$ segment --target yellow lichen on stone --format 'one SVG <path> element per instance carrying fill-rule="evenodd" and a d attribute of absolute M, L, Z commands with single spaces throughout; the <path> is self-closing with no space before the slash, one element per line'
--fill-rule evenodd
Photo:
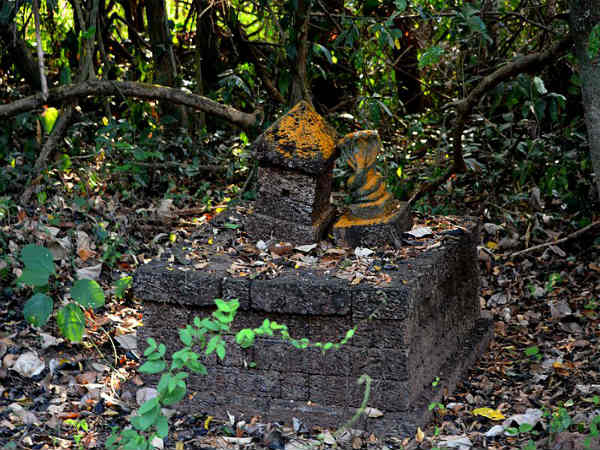
<path fill-rule="evenodd" d="M 298 157 L 305 159 L 312 159 L 321 158 L 327 161 L 335 151 L 336 139 L 335 131 L 327 123 L 323 117 L 319 115 L 309 103 L 302 101 L 295 106 L 270 129 L 265 132 L 265 139 L 271 142 L 279 153 L 288 158 Z"/>

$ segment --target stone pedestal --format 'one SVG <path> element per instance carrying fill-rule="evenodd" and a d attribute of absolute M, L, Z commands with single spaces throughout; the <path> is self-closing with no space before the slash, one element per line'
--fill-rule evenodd
<path fill-rule="evenodd" d="M 392 245 L 398 248 L 401 246 L 401 237 L 402 233 L 411 229 L 412 225 L 412 216 L 406 202 L 399 202 L 386 214 L 373 218 L 365 219 L 357 218 L 350 213 L 343 215 L 333 226 L 333 233 L 334 239 L 337 245 L 348 247 L 360 247 L 377 248 Z"/>
<path fill-rule="evenodd" d="M 351 327 L 358 326 L 356 335 L 338 350 L 323 353 L 315 348 L 299 350 L 278 339 L 260 337 L 250 349 L 241 350 L 230 335 L 226 359 L 220 362 L 213 355 L 204 358 L 209 376 L 192 375 L 187 379 L 189 392 L 182 406 L 186 411 L 226 417 L 228 412 L 247 419 L 258 414 L 263 420 L 291 422 L 292 417 L 300 418 L 308 426 L 340 427 L 353 415 L 362 400 L 364 387 L 356 384 L 360 375 L 366 373 L 373 379 L 368 405 L 383 410 L 384 416 L 377 418 L 362 418 L 353 426 L 383 434 L 414 436 L 417 427 L 424 425 L 430 416 L 428 403 L 440 400 L 443 392 L 452 390 L 463 373 L 484 350 L 490 336 L 490 324 L 480 319 L 476 248 L 479 233 L 475 224 L 466 221 L 446 235 L 442 233 L 421 251 L 411 248 L 410 257 L 399 252 L 385 264 L 389 282 L 376 285 L 363 282 L 357 285 L 335 276 L 335 270 L 282 268 L 278 276 L 271 279 L 232 276 L 231 268 L 237 257 L 226 255 L 212 256 L 206 269 L 200 270 L 162 260 L 139 267 L 134 279 L 134 295 L 144 302 L 144 326 L 138 330 L 140 351 L 146 347 L 145 339 L 150 336 L 167 345 L 168 354 L 181 348 L 177 330 L 191 322 L 194 316 L 205 316 L 211 313 L 214 298 L 238 298 L 241 306 L 234 323 L 235 329 L 259 326 L 265 318 L 287 324 L 293 337 L 307 337 L 312 341 L 339 342 Z M 431 385 L 437 376 L 440 380 L 436 388 Z"/>
<path fill-rule="evenodd" d="M 257 197 L 253 214 L 249 215 L 246 222 L 246 230 L 253 239 L 267 240 L 271 238 L 302 244 L 316 242 L 323 239 L 327 228 L 333 220 L 335 213 L 330 203 L 333 166 L 336 154 L 337 133 L 314 109 L 310 104 L 302 101 L 265 131 L 253 145 L 253 153 L 259 164 Z"/>

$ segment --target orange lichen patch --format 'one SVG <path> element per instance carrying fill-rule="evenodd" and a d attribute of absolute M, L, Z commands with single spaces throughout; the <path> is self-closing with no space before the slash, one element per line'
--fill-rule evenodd
<path fill-rule="evenodd" d="M 311 159 L 322 158 L 326 160 L 332 156 L 335 150 L 336 140 L 336 133 L 323 117 L 319 115 L 309 103 L 301 101 L 284 116 L 271 128 L 264 133 L 265 140 L 269 141 L 279 153 L 288 158 L 296 158 Z"/>
<path fill-rule="evenodd" d="M 365 195 L 361 196 L 361 200 L 369 202 L 375 202 L 382 199 L 391 197 L 386 187 L 384 182 L 379 178 L 380 182 L 376 190 L 372 191 L 372 192 Z"/>
<path fill-rule="evenodd" d="M 400 204 L 395 204 L 393 210 L 393 211 L 371 218 L 361 218 L 357 217 L 350 213 L 345 214 L 334 224 L 334 228 L 341 228 L 359 226 L 369 226 L 388 223 L 394 220 L 401 211 L 401 210 L 396 207 Z"/>

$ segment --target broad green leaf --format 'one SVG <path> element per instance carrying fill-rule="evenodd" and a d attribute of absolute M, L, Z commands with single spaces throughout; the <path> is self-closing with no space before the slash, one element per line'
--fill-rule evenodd
<path fill-rule="evenodd" d="M 157 433 L 157 434 L 160 438 L 164 438 L 167 437 L 169 428 L 167 418 L 163 415 L 161 414 L 157 419 L 155 425 Z"/>
<path fill-rule="evenodd" d="M 131 418 L 131 423 L 137 430 L 144 431 L 154 424 L 160 415 L 160 408 L 156 408 L 152 410 L 147 414 L 139 415 Z"/>
<path fill-rule="evenodd" d="M 236 335 L 236 342 L 240 347 L 244 348 L 248 348 L 252 346 L 254 342 L 255 336 L 255 332 L 251 329 L 241 329 Z"/>
<path fill-rule="evenodd" d="M 53 306 L 53 300 L 46 295 L 39 293 L 31 297 L 24 305 L 23 312 L 25 319 L 34 326 L 40 327 L 46 324 L 52 312 Z"/>
<path fill-rule="evenodd" d="M 44 247 L 32 244 L 29 244 L 22 249 L 21 254 L 21 259 L 25 266 L 22 274 L 16 282 L 36 286 L 43 286 L 47 284 L 49 276 L 55 273 L 55 268 L 52 256 L 48 249 Z"/>
<path fill-rule="evenodd" d="M 42 272 L 36 271 L 26 268 L 24 268 L 21 276 L 17 279 L 17 283 L 31 286 L 38 287 L 44 286 L 48 284 L 48 274 Z"/>
<path fill-rule="evenodd" d="M 539 353 L 539 351 L 540 351 L 538 346 L 532 346 L 525 349 L 525 355 L 529 356 L 533 356 Z"/>
<path fill-rule="evenodd" d="M 153 397 L 142 404 L 138 412 L 140 415 L 144 415 L 149 413 L 150 412 L 155 408 L 159 407 L 159 401 L 158 397 Z"/>
<path fill-rule="evenodd" d="M 59 114 L 59 112 L 56 108 L 50 107 L 51 108 L 46 108 L 44 112 L 40 116 L 42 124 L 46 133 L 49 134 L 51 133 L 53 129 Z"/>
<path fill-rule="evenodd" d="M 103 290 L 96 281 L 87 279 L 82 279 L 76 281 L 73 285 L 70 292 L 73 299 L 86 308 L 90 307 L 93 308 L 97 308 L 105 304 L 105 298 Z"/>
<path fill-rule="evenodd" d="M 83 312 L 79 306 L 74 303 L 70 303 L 58 310 L 57 321 L 59 329 L 63 335 L 71 342 L 80 342 L 82 338 L 85 327 L 85 317 Z"/>
<path fill-rule="evenodd" d="M 143 373 L 153 374 L 161 372 L 165 370 L 166 366 L 166 362 L 163 360 L 160 360 L 156 361 L 148 361 L 141 366 L 140 366 L 138 370 Z"/>
<path fill-rule="evenodd" d="M 189 328 L 188 326 L 188 328 L 180 329 L 179 332 L 179 336 L 182 343 L 187 346 L 191 346 L 193 341 L 191 332 Z"/>
<path fill-rule="evenodd" d="M 216 349 L 216 353 L 218 357 L 221 361 L 224 360 L 226 354 L 226 350 L 224 341 L 221 341 L 217 347 Z"/>

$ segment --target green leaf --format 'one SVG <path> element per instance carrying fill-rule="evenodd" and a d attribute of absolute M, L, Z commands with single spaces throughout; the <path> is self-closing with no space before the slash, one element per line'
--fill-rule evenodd
<path fill-rule="evenodd" d="M 165 370 L 166 366 L 166 362 L 163 360 L 159 360 L 155 361 L 148 361 L 141 366 L 140 366 L 138 370 L 143 373 L 154 374 L 159 373 Z"/>
<path fill-rule="evenodd" d="M 41 327 L 46 324 L 53 310 L 53 300 L 46 295 L 39 293 L 31 297 L 24 305 L 23 312 L 25 318 L 32 326 Z"/>
<path fill-rule="evenodd" d="M 149 346 L 148 346 L 144 352 L 144 356 L 148 356 L 149 355 L 155 351 L 157 347 L 157 345 L 156 341 L 152 338 L 147 338 L 147 342 Z"/>
<path fill-rule="evenodd" d="M 248 348 L 252 346 L 254 342 L 255 338 L 255 332 L 251 329 L 241 329 L 236 335 L 236 342 L 240 347 L 244 348 Z"/>
<path fill-rule="evenodd" d="M 50 108 L 46 108 L 44 112 L 40 116 L 42 124 L 46 133 L 50 134 L 52 130 L 59 115 L 59 111 L 55 108 L 51 107 Z"/>
<path fill-rule="evenodd" d="M 59 329 L 63 335 L 71 342 L 80 342 L 82 338 L 85 327 L 85 317 L 83 312 L 79 306 L 74 303 L 70 303 L 59 309 L 57 316 L 57 321 Z"/>
<path fill-rule="evenodd" d="M 216 353 L 218 357 L 221 361 L 225 358 L 226 352 L 225 344 L 224 341 L 221 341 L 217 347 L 216 349 Z"/>
<path fill-rule="evenodd" d="M 525 354 L 528 356 L 533 356 L 539 353 L 539 347 L 537 346 L 532 346 L 525 349 Z"/>
<path fill-rule="evenodd" d="M 193 341 L 192 335 L 188 325 L 188 327 L 187 328 L 181 329 L 179 331 L 179 336 L 182 343 L 187 346 L 191 346 Z"/>
<path fill-rule="evenodd" d="M 423 68 L 437 63 L 441 58 L 444 52 L 442 48 L 438 46 L 432 46 L 426 50 L 420 55 L 418 65 L 419 69 L 423 69 Z"/>
<path fill-rule="evenodd" d="M 154 408 L 149 413 L 136 416 L 132 417 L 130 421 L 133 426 L 140 431 L 144 431 L 154 424 L 160 415 L 160 408 Z"/>
<path fill-rule="evenodd" d="M 21 254 L 21 259 L 25 266 L 23 273 L 16 282 L 18 282 L 35 286 L 43 286 L 47 284 L 49 276 L 55 273 L 55 268 L 52 256 L 48 249 L 44 247 L 32 244 L 29 244 L 22 249 Z"/>
<path fill-rule="evenodd" d="M 127 276 L 120 279 L 119 279 L 115 285 L 115 297 L 119 299 L 123 298 L 126 291 L 126 290 L 130 288 L 132 284 L 132 278 L 131 276 Z"/>
<path fill-rule="evenodd" d="M 173 391 L 167 393 L 161 397 L 162 404 L 166 406 L 175 404 L 179 402 L 184 398 L 186 391 L 186 386 L 185 381 L 179 380 L 176 385 Z"/>
<path fill-rule="evenodd" d="M 71 289 L 71 294 L 72 298 L 85 308 L 92 307 L 94 309 L 104 305 L 105 301 L 104 293 L 102 289 L 96 281 L 87 279 L 76 280 Z"/>
<path fill-rule="evenodd" d="M 144 415 L 149 413 L 150 412 L 155 408 L 159 407 L 160 406 L 158 397 L 153 397 L 142 404 L 138 411 L 140 415 Z"/>
<path fill-rule="evenodd" d="M 530 424 L 528 423 L 524 423 L 519 426 L 519 432 L 524 433 L 526 433 L 532 430 L 533 428 L 534 427 Z"/>
<path fill-rule="evenodd" d="M 155 424 L 156 429 L 157 431 L 157 435 L 161 438 L 166 438 L 168 434 L 169 427 L 167 418 L 163 415 L 161 414 L 158 418 Z"/>
<path fill-rule="evenodd" d="M 221 337 L 220 335 L 214 335 L 209 341 L 206 348 L 206 354 L 209 355 L 214 352 L 222 338 Z"/>

